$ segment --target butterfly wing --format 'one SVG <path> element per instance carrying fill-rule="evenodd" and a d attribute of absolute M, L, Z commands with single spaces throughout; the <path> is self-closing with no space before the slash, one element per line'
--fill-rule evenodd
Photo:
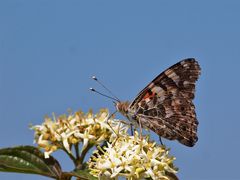
<path fill-rule="evenodd" d="M 133 102 L 129 106 L 128 111 L 136 120 L 140 121 L 143 127 L 148 128 L 155 132 L 160 136 L 170 140 L 177 140 L 181 143 L 187 146 L 192 146 L 198 141 L 197 134 L 197 128 L 198 122 L 196 118 L 195 108 L 193 102 L 195 90 L 195 84 L 200 74 L 200 67 L 197 61 L 193 58 L 189 58 L 181 61 L 167 69 L 159 75 L 141 91 Z"/>

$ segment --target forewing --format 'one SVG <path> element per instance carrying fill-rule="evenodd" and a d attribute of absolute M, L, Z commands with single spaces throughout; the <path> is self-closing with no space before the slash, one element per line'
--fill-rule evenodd
<path fill-rule="evenodd" d="M 142 90 L 134 101 L 130 104 L 129 108 L 129 112 L 133 112 L 137 119 L 139 119 L 142 125 L 152 130 L 156 133 L 162 137 L 172 140 L 176 139 L 181 143 L 187 146 L 192 146 L 196 143 L 197 139 L 197 128 L 198 122 L 196 118 L 195 108 L 192 101 L 194 97 L 195 89 L 195 84 L 200 74 L 200 66 L 194 58 L 183 60 L 167 69 L 154 79 L 147 87 Z"/>

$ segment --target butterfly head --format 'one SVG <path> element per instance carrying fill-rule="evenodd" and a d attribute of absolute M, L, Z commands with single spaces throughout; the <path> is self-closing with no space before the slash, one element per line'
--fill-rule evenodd
<path fill-rule="evenodd" d="M 115 102 L 115 106 L 117 110 L 118 111 L 125 116 L 126 116 L 128 112 L 128 108 L 130 103 L 128 101 L 122 102 L 118 101 L 120 102 Z"/>

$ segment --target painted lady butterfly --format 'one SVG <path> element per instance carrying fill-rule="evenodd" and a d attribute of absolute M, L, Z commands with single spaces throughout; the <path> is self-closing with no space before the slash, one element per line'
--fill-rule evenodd
<path fill-rule="evenodd" d="M 149 129 L 153 131 L 161 137 L 171 140 L 177 140 L 181 143 L 187 146 L 192 147 L 198 141 L 197 130 L 198 122 L 196 118 L 195 107 L 193 103 L 195 88 L 195 84 L 200 74 L 200 67 L 197 61 L 191 58 L 180 61 L 163 72 L 144 88 L 132 102 L 116 102 L 116 109 L 125 116 L 133 123 L 137 125 L 140 123 L 141 127 Z"/>

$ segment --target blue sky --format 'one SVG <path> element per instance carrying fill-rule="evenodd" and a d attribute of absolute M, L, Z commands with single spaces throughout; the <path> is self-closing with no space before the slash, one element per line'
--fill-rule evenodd
<path fill-rule="evenodd" d="M 202 68 L 202 74 L 198 82 L 195 102 L 198 119 L 200 123 L 198 131 L 199 139 L 198 143 L 192 148 L 185 147 L 177 142 L 163 141 L 171 150 L 171 154 L 177 157 L 176 164 L 180 169 L 178 176 L 182 179 L 189 180 L 233 180 L 240 179 L 239 171 L 240 133 L 239 107 L 240 95 L 239 71 L 240 63 L 240 25 L 239 21 L 240 13 L 240 1 L 209 1 L 205 0 L 194 2 L 189 0 L 175 1 L 78 1 L 28 1 L 13 1 L 0 1 L 0 117 L 1 121 L 0 132 L 0 148 L 5 147 L 33 143 L 33 132 L 28 129 L 28 123 L 38 124 L 42 122 L 44 115 L 53 113 L 60 114 L 66 113 L 68 108 L 75 110 L 81 109 L 87 111 L 90 107 L 96 111 L 102 107 L 108 107 L 112 112 L 114 108 L 112 102 L 89 92 L 88 88 L 92 86 L 101 89 L 98 85 L 90 79 L 91 75 L 96 75 L 123 100 L 132 100 L 145 85 L 166 68 L 184 58 L 195 57 L 199 62 Z M 0 173 L 0 179 L 44 179 L 48 179 L 38 176 Z M 70 170 L 74 168 L 62 153 L 56 153 L 55 156 L 60 159 L 65 170 Z"/>

